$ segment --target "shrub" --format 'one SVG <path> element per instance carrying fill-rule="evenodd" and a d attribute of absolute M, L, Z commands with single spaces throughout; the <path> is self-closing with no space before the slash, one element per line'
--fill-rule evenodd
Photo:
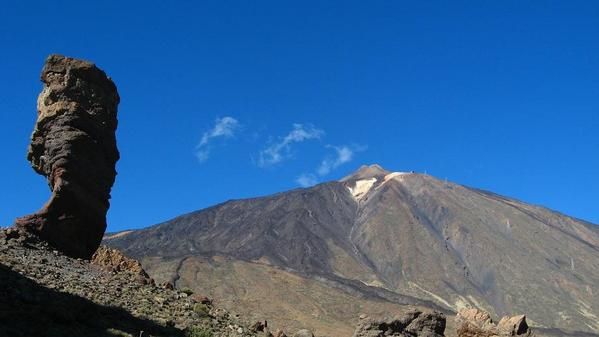
<path fill-rule="evenodd" d="M 204 328 L 198 327 L 190 327 L 185 330 L 185 337 L 213 337 L 213 335 L 212 331 Z"/>
<path fill-rule="evenodd" d="M 189 296 L 193 294 L 194 293 L 193 290 L 187 287 L 185 287 L 180 290 L 180 291 L 188 295 Z"/>
<path fill-rule="evenodd" d="M 201 317 L 204 317 L 209 316 L 209 308 L 205 305 L 200 303 L 196 303 L 193 308 L 194 312 L 198 313 Z"/>

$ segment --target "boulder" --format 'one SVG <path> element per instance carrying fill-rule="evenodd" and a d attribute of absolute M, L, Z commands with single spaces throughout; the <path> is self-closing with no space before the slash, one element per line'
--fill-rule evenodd
<path fill-rule="evenodd" d="M 469 308 L 467 309 L 463 309 L 458 312 L 455 319 L 457 326 L 459 326 L 467 324 L 472 326 L 481 330 L 487 330 L 494 329 L 495 325 L 489 313 L 483 311 L 476 308 Z"/>
<path fill-rule="evenodd" d="M 120 99 L 115 85 L 105 73 L 90 62 L 52 54 L 46 61 L 41 74 L 41 79 L 44 85 L 37 102 L 38 114 L 27 157 L 36 172 L 46 177 L 52 194 L 46 204 L 36 213 L 17 219 L 15 225 L 36 235 L 70 257 L 89 259 L 99 246 L 106 228 L 106 214 L 109 208 L 110 192 L 116 176 L 115 166 L 119 156 L 115 134 L 117 126 L 117 109 Z"/>
<path fill-rule="evenodd" d="M 263 321 L 256 321 L 250 328 L 250 330 L 254 332 L 264 332 L 268 325 L 267 321 L 261 322 Z"/>
<path fill-rule="evenodd" d="M 423 312 L 419 310 L 412 310 L 399 315 L 391 319 L 374 319 L 370 318 L 362 320 L 355 331 L 352 337 L 376 337 L 391 336 L 412 337 L 416 336 L 431 337 L 443 337 L 446 325 L 446 319 L 444 314 L 435 311 Z"/>
<path fill-rule="evenodd" d="M 206 305 L 212 306 L 213 302 L 213 300 L 208 297 L 204 295 L 198 294 L 193 294 L 191 297 L 191 298 L 194 302 L 199 303 Z"/>
<path fill-rule="evenodd" d="M 529 329 L 528 325 L 526 321 L 526 315 L 516 315 L 518 316 L 506 317 L 508 316 L 502 318 L 497 325 L 497 329 L 500 335 L 513 336 L 525 335 Z"/>
<path fill-rule="evenodd" d="M 527 324 L 525 315 L 509 316 L 503 317 L 497 325 L 493 322 L 489 314 L 481 310 L 475 309 L 462 309 L 456 317 L 457 337 L 491 337 L 520 336 L 524 337 L 535 336 Z"/>
<path fill-rule="evenodd" d="M 142 284 L 154 284 L 154 280 L 149 277 L 139 261 L 124 256 L 120 251 L 102 245 L 97 250 L 92 257 L 90 261 L 92 265 L 95 265 L 106 271 L 113 273 L 126 273 L 132 276 L 132 279 Z"/>

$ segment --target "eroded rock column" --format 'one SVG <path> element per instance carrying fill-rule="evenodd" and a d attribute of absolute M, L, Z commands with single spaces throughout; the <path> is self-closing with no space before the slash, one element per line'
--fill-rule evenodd
<path fill-rule="evenodd" d="M 119 98 L 116 87 L 110 78 L 91 62 L 51 54 L 47 59 L 41 74 L 44 87 L 38 98 L 37 106 L 38 114 L 27 157 L 36 172 L 46 177 L 52 193 L 47 203 L 37 213 L 16 219 L 15 225 L 35 234 L 69 256 L 89 259 L 99 246 L 106 228 L 106 215 L 109 208 L 110 192 L 116 176 L 115 166 L 119 156 L 115 136 Z"/>

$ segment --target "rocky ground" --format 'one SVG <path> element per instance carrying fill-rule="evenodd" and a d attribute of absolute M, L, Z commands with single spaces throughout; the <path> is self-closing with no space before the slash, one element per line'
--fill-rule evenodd
<path fill-rule="evenodd" d="M 67 257 L 33 236 L 14 228 L 0 229 L 0 337 L 62 336 L 199 337 L 287 337 L 281 329 L 272 333 L 266 321 L 261 321 L 251 324 L 238 315 L 223 309 L 214 307 L 210 299 L 187 289 L 177 289 L 170 283 L 158 285 L 148 275 L 138 261 L 126 257 L 117 250 L 101 246 L 90 261 Z M 381 337 L 385 336 L 428 337 L 454 336 L 453 331 L 447 331 L 445 314 L 434 311 L 422 311 L 415 308 L 392 318 L 379 319 L 361 315 L 360 323 L 354 333 L 353 337 Z M 460 311 L 456 320 L 458 337 L 521 336 L 540 336 L 545 334 L 535 334 L 529 329 L 524 315 L 503 318 L 496 325 L 491 319 L 489 314 L 475 309 Z M 292 337 L 315 337 L 309 330 L 298 330 Z"/>
<path fill-rule="evenodd" d="M 95 260 L 96 264 L 84 260 L 69 258 L 32 237 L 11 228 L 0 230 L 0 336 L 139 336 L 233 336 L 237 337 L 267 335 L 268 332 L 254 332 L 235 314 L 213 307 L 205 297 L 167 286 L 158 286 L 131 260 L 118 256 L 113 251 L 101 250 Z"/>

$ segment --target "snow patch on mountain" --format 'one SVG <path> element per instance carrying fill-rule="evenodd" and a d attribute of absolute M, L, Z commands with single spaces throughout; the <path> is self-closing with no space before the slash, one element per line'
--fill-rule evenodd
<path fill-rule="evenodd" d="M 401 181 L 403 177 L 410 174 L 411 173 L 405 172 L 392 172 L 384 177 L 384 179 L 383 184 L 392 179 L 394 179 L 396 178 Z"/>
<path fill-rule="evenodd" d="M 371 179 L 367 179 L 361 180 L 356 181 L 354 186 L 353 188 L 348 186 L 348 188 L 351 193 L 354 197 L 355 199 L 359 200 L 363 198 L 370 190 L 377 181 L 376 177 Z"/>

